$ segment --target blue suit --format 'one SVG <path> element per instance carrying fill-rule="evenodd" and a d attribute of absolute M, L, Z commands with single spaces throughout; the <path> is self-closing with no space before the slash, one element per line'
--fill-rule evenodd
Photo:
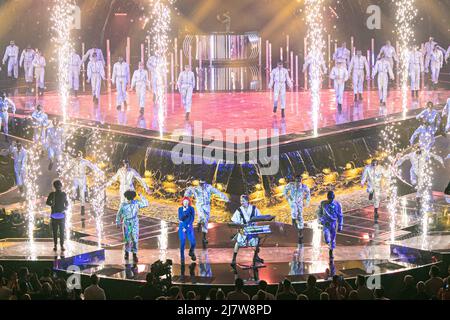
<path fill-rule="evenodd" d="M 333 200 L 331 203 L 327 200 L 321 202 L 320 206 L 317 213 L 319 223 L 323 226 L 323 230 L 325 242 L 329 245 L 330 250 L 334 249 L 336 245 L 336 226 L 341 232 L 343 225 L 343 217 L 341 205 L 336 201 Z"/>
<path fill-rule="evenodd" d="M 191 244 L 190 252 L 193 252 L 195 250 L 196 242 L 194 232 L 194 226 L 193 226 L 195 218 L 195 209 L 191 206 L 187 207 L 186 210 L 183 206 L 178 209 L 179 224 L 179 228 L 178 232 L 180 240 L 180 257 L 183 262 L 185 258 L 184 249 L 185 251 L 186 236 Z"/>

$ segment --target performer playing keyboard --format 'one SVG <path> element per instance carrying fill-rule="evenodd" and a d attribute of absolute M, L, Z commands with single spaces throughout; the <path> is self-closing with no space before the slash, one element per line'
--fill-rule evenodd
<path fill-rule="evenodd" d="M 235 212 L 232 218 L 232 222 L 236 224 L 240 224 L 244 227 L 255 225 L 255 223 L 250 222 L 252 219 L 261 215 L 260 211 L 254 206 L 249 204 L 249 197 L 246 195 L 242 195 L 240 198 L 241 206 Z M 257 235 L 246 235 L 242 229 L 241 231 L 236 234 L 233 239 L 237 241 L 235 245 L 232 262 L 231 264 L 232 268 L 236 268 L 236 260 L 238 252 L 240 247 L 256 247 L 253 259 L 253 264 L 258 263 L 263 263 L 264 261 L 258 255 L 259 251 L 259 247 L 260 239 Z"/>

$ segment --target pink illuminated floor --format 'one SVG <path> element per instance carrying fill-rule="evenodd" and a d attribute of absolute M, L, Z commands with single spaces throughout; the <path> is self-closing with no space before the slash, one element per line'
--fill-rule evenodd
<path fill-rule="evenodd" d="M 310 97 L 308 92 L 289 92 L 287 98 L 286 119 L 282 121 L 280 113 L 275 117 L 272 112 L 272 96 L 270 92 L 219 93 L 194 93 L 191 120 L 188 124 L 184 119 L 184 111 L 180 103 L 180 98 L 178 94 L 168 94 L 167 98 L 168 102 L 162 132 L 170 134 L 177 130 L 182 130 L 199 137 L 198 132 L 193 132 L 194 128 L 200 125 L 202 130 L 211 129 L 218 129 L 224 136 L 227 129 L 268 129 L 271 136 L 290 134 L 299 134 L 312 129 Z M 117 111 L 115 103 L 115 92 L 102 95 L 99 108 L 95 107 L 89 94 L 83 95 L 76 99 L 72 97 L 69 108 L 69 117 L 93 120 L 103 123 L 137 127 L 160 131 L 158 123 L 158 113 L 153 110 L 150 93 L 147 98 L 147 107 L 143 118 L 139 117 L 137 96 L 133 93 L 129 93 L 129 105 L 126 111 Z M 378 117 L 384 115 L 402 112 L 401 99 L 400 91 L 390 91 L 387 108 L 380 108 L 377 91 L 370 91 L 365 93 L 363 103 L 354 104 L 352 91 L 346 91 L 342 114 L 337 113 L 334 90 L 323 90 L 321 97 L 322 102 L 319 120 L 319 129 L 349 122 Z M 408 101 L 408 109 L 422 108 L 425 103 L 430 100 L 436 103 L 444 103 L 450 95 L 450 91 L 439 91 L 421 92 L 420 100 Z M 61 114 L 59 103 L 59 98 L 55 92 L 49 92 L 39 102 L 44 105 L 44 110 L 50 114 Z M 34 97 L 16 96 L 14 99 L 18 108 L 30 112 L 35 104 Z"/>

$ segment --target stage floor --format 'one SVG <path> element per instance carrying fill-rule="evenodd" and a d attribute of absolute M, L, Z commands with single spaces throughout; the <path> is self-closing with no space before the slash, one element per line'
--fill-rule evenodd
<path fill-rule="evenodd" d="M 300 247 L 296 244 L 296 232 L 291 225 L 280 223 L 270 223 L 272 234 L 264 241 L 260 255 L 266 262 L 264 268 L 259 269 L 259 278 L 275 284 L 287 277 L 294 281 L 305 281 L 309 274 L 315 274 L 319 279 L 326 280 L 332 274 L 339 274 L 345 277 L 353 277 L 358 274 L 387 273 L 413 268 L 430 263 L 430 260 L 423 258 L 405 260 L 392 254 L 391 239 L 396 239 L 395 245 L 436 252 L 450 251 L 450 244 L 447 240 L 450 227 L 448 220 L 449 206 L 442 193 L 434 193 L 432 210 L 426 219 L 430 233 L 421 234 L 423 218 L 418 214 L 414 194 L 405 196 L 400 199 L 398 213 L 395 217 L 395 227 L 392 228 L 391 217 L 384 202 L 379 210 L 380 216 L 378 225 L 373 223 L 373 208 L 369 207 L 345 212 L 343 231 L 338 233 L 334 261 L 330 264 L 327 246 L 323 243 L 321 231 L 308 225 L 304 233 L 305 238 L 304 245 Z M 196 232 L 197 247 L 196 252 L 197 260 L 193 265 L 187 255 L 185 271 L 181 267 L 178 247 L 179 243 L 176 224 L 141 216 L 140 223 L 139 264 L 133 265 L 123 259 L 122 236 L 112 223 L 115 217 L 115 211 L 109 209 L 103 218 L 103 234 L 101 240 L 96 235 L 95 220 L 87 220 L 82 223 L 73 223 L 73 229 L 78 236 L 77 241 L 91 245 L 99 243 L 105 248 L 105 260 L 97 264 L 87 264 L 82 267 L 84 275 L 96 272 L 107 277 L 131 280 L 143 281 L 153 261 L 171 259 L 173 262 L 173 274 L 175 283 L 194 283 L 231 285 L 236 277 L 229 264 L 233 253 L 231 237 L 235 231 L 224 224 L 213 224 L 209 231 L 209 244 L 207 249 L 201 247 L 201 235 Z M 245 269 L 252 259 L 252 249 L 246 248 L 241 250 L 238 256 L 237 275 L 251 283 L 256 279 L 253 271 Z M 82 217 L 74 209 L 73 221 L 82 221 Z"/>
<path fill-rule="evenodd" d="M 256 130 L 267 129 L 269 137 L 279 136 L 291 134 L 302 135 L 308 134 L 312 129 L 310 96 L 308 92 L 288 92 L 287 97 L 286 118 L 282 119 L 279 110 L 277 116 L 272 113 L 273 106 L 271 92 L 239 92 L 195 93 L 193 97 L 193 105 L 190 121 L 185 121 L 184 111 L 178 94 L 168 94 L 164 123 L 161 127 L 158 120 L 158 113 L 151 104 L 151 94 L 147 98 L 147 107 L 143 117 L 140 116 L 136 93 L 129 92 L 129 105 L 127 110 L 117 111 L 115 103 L 115 92 L 103 94 L 98 105 L 93 104 L 91 96 L 87 93 L 71 99 L 68 113 L 70 118 L 75 119 L 93 120 L 100 123 L 152 130 L 163 133 L 168 136 L 175 135 L 203 136 L 205 131 L 209 129 L 219 130 L 222 136 L 215 140 L 234 141 L 235 137 L 243 134 L 227 135 L 227 130 L 252 129 Z M 402 112 L 401 92 L 397 90 L 390 91 L 387 106 L 380 108 L 377 90 L 368 91 L 364 93 L 364 101 L 356 103 L 353 100 L 353 92 L 348 90 L 345 94 L 345 99 L 342 113 L 337 112 L 334 90 L 322 90 L 322 101 L 318 127 L 321 129 L 368 119 L 374 119 Z M 450 90 L 422 91 L 418 100 L 408 100 L 408 110 L 423 108 L 426 102 L 444 103 L 450 95 Z M 61 115 L 60 100 L 56 92 L 48 92 L 41 98 L 37 102 L 42 104 L 46 112 L 52 115 Z M 18 108 L 26 114 L 30 113 L 36 103 L 34 96 L 17 95 L 12 97 Z"/>

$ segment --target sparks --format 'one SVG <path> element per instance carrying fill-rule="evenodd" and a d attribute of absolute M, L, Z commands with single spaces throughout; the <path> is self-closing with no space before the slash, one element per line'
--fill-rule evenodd
<path fill-rule="evenodd" d="M 73 23 L 73 13 L 75 6 L 73 0 L 55 0 L 55 3 L 52 9 L 51 21 L 53 22 L 52 30 L 54 34 L 52 40 L 56 45 L 56 50 L 55 54 L 58 64 L 58 74 L 57 72 L 58 79 L 59 93 L 63 117 L 63 122 L 67 122 L 68 118 L 67 111 L 70 90 L 68 82 L 69 80 L 69 68 L 73 46 L 70 40 L 70 35 Z"/>
<path fill-rule="evenodd" d="M 309 50 L 308 56 L 311 60 L 310 71 L 310 90 L 312 101 L 312 119 L 314 136 L 318 136 L 318 124 L 320 108 L 320 93 L 322 80 L 321 65 L 323 58 L 323 51 L 325 47 L 325 42 L 323 36 L 324 31 L 323 28 L 323 20 L 322 16 L 323 6 L 323 0 L 306 0 L 306 22 L 308 27 L 307 36 L 307 42 Z"/>
<path fill-rule="evenodd" d="M 409 62 L 410 45 L 415 41 L 415 35 L 413 25 L 414 20 L 417 15 L 417 10 L 415 7 L 415 0 L 394 0 L 397 9 L 396 14 L 396 22 L 395 26 L 399 42 L 399 67 L 400 81 L 402 96 L 402 104 L 403 116 L 405 119 L 408 108 L 407 102 L 408 100 L 408 86 Z"/>
<path fill-rule="evenodd" d="M 157 63 L 155 68 L 157 88 L 156 97 L 156 104 L 158 111 L 158 122 L 160 131 L 160 135 L 162 138 L 164 125 L 166 108 L 167 103 L 165 91 L 168 70 L 167 59 L 167 54 L 169 46 L 169 36 L 171 21 L 171 6 L 176 0 L 150 0 L 151 13 L 150 18 L 152 22 L 151 27 L 149 31 L 149 35 L 151 39 L 152 46 L 151 50 L 156 58 Z"/>

